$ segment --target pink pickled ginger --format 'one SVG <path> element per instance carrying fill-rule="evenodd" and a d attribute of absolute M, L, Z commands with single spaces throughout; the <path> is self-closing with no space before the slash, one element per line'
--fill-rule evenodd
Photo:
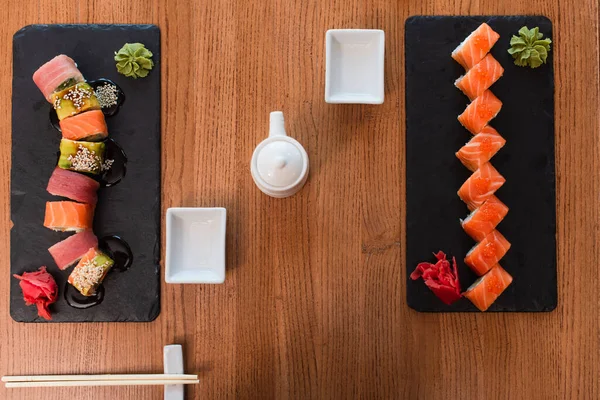
<path fill-rule="evenodd" d="M 38 271 L 32 272 L 25 272 L 21 275 L 12 275 L 21 281 L 19 284 L 22 290 L 26 305 L 36 305 L 38 310 L 38 315 L 47 320 L 51 320 L 51 315 L 49 309 L 49 305 L 55 302 L 58 296 L 58 287 L 52 275 L 46 271 L 46 266 L 41 266 Z"/>

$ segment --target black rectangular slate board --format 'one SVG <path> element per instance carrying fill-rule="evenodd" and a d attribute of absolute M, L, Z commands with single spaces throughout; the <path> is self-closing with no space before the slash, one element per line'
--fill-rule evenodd
<path fill-rule="evenodd" d="M 422 280 L 412 281 L 409 276 L 420 261 L 435 261 L 432 253 L 440 250 L 457 257 L 461 285 L 465 291 L 477 278 L 464 263 L 463 258 L 475 242 L 462 231 L 459 219 L 468 216 L 468 211 L 455 192 L 471 174 L 454 155 L 472 136 L 456 119 L 470 101 L 454 85 L 455 81 L 465 70 L 449 55 L 465 38 L 484 21 L 501 36 L 491 52 L 505 69 L 504 74 L 490 89 L 503 103 L 503 108 L 491 124 L 508 142 L 490 161 L 507 180 L 496 194 L 511 210 L 497 229 L 512 243 L 512 247 L 500 263 L 514 278 L 513 282 L 488 311 L 551 311 L 556 307 L 557 301 L 554 130 L 554 104 L 553 51 L 549 56 L 547 64 L 535 69 L 517 67 L 507 51 L 511 37 L 525 24 L 530 28 L 538 26 L 545 37 L 553 38 L 551 20 L 541 16 L 417 16 L 407 19 L 405 26 L 406 72 L 406 199 L 407 203 L 406 232 L 407 241 L 406 274 L 408 306 L 418 311 L 441 312 L 478 311 L 465 297 L 450 306 L 446 306 L 427 288 Z"/>
<path fill-rule="evenodd" d="M 160 103 L 161 99 L 160 68 L 160 31 L 156 25 L 29 25 L 18 31 L 13 37 L 12 158 L 11 181 L 11 219 L 14 225 L 11 231 L 11 275 L 34 270 L 45 264 L 59 284 L 59 300 L 51 308 L 53 322 L 108 321 L 153 321 L 160 313 L 160 191 L 161 168 Z M 105 279 L 105 299 L 100 305 L 85 310 L 75 309 L 67 304 L 63 296 L 66 280 L 71 270 L 60 271 L 46 249 L 70 234 L 53 232 L 43 226 L 46 201 L 61 200 L 46 192 L 45 188 L 56 163 L 60 134 L 50 126 L 48 117 L 51 106 L 34 84 L 31 76 L 37 68 L 58 54 L 65 54 L 73 58 L 86 79 L 108 78 L 118 84 L 127 97 L 118 114 L 107 119 L 109 135 L 121 145 L 128 157 L 127 174 L 121 182 L 114 187 L 100 188 L 93 229 L 98 237 L 113 234 L 123 237 L 132 249 L 134 259 L 131 268 L 125 272 L 112 271 Z M 134 80 L 118 74 L 113 60 L 114 54 L 125 42 L 142 42 L 153 52 L 154 68 L 146 78 Z M 25 322 L 45 322 L 37 315 L 35 307 L 25 306 L 17 279 L 5 276 L 11 280 L 10 314 L 14 320 Z"/>

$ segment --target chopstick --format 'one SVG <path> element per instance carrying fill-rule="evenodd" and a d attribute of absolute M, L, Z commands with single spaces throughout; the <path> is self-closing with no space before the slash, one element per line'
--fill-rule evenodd
<path fill-rule="evenodd" d="M 3 376 L 1 379 L 2 382 L 28 382 L 51 381 L 81 381 L 104 380 L 197 380 L 199 376 L 190 374 L 100 374 L 98 375 L 43 375 L 21 376 Z"/>
<path fill-rule="evenodd" d="M 50 375 L 28 376 L 3 376 L 2 380 L 7 388 L 42 387 L 77 386 L 121 386 L 154 385 L 199 384 L 198 375 L 174 374 L 105 374 L 103 375 Z"/>
<path fill-rule="evenodd" d="M 181 380 L 167 379 L 161 380 L 104 380 L 88 381 L 84 380 L 68 381 L 37 381 L 5 382 L 5 388 L 16 388 L 39 387 L 57 387 L 92 386 L 129 386 L 152 385 L 164 385 L 187 384 L 198 384 L 200 380 L 183 379 Z"/>

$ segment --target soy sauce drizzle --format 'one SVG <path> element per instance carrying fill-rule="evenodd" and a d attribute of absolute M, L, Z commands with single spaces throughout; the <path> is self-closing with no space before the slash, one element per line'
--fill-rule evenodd
<path fill-rule="evenodd" d="M 64 297 L 68 305 L 74 308 L 79 309 L 86 309 L 101 304 L 104 299 L 105 295 L 105 290 L 103 284 L 99 285 L 97 289 L 95 294 L 90 296 L 84 296 L 75 288 L 70 284 L 66 281 L 64 292 Z"/>
<path fill-rule="evenodd" d="M 124 103 L 126 98 L 125 94 L 119 86 L 115 83 L 108 79 L 103 78 L 95 80 L 86 82 L 95 90 L 99 87 L 106 84 L 113 85 L 116 87 L 117 95 L 117 104 L 109 107 L 101 108 L 102 112 L 104 113 L 105 117 L 110 117 L 116 115 Z M 51 106 L 49 114 L 50 123 L 57 131 L 61 132 L 60 122 L 56 113 L 53 107 Z"/>
<path fill-rule="evenodd" d="M 125 177 L 127 169 L 127 157 L 121 146 L 117 144 L 117 142 L 109 138 L 104 141 L 106 147 L 104 156 L 105 160 L 114 160 L 111 168 L 101 174 L 100 176 L 92 176 L 98 180 L 102 187 L 110 187 L 117 184 Z"/>
<path fill-rule="evenodd" d="M 116 270 L 123 273 L 129 269 L 133 261 L 133 255 L 130 247 L 127 242 L 117 235 L 103 236 L 99 241 L 99 247 L 103 252 L 107 253 L 114 262 L 114 264 L 111 270 Z"/>
<path fill-rule="evenodd" d="M 127 242 L 117 235 L 108 235 L 99 239 L 99 249 L 104 252 L 115 262 L 113 266 L 109 271 L 107 275 L 114 270 L 121 272 L 125 272 L 131 267 L 133 260 L 133 255 L 130 247 Z M 68 305 L 77 309 L 86 309 L 101 304 L 105 297 L 105 289 L 102 283 L 99 285 L 94 295 L 90 296 L 84 296 L 75 288 L 67 282 L 64 291 L 64 297 Z"/>

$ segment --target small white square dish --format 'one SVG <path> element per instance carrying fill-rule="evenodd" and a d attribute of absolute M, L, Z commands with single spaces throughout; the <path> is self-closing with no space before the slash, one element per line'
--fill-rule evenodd
<path fill-rule="evenodd" d="M 326 103 L 343 104 L 382 104 L 384 100 L 384 69 L 385 35 L 383 30 L 359 29 L 331 29 L 326 32 L 326 70 L 325 99 Z"/>
<path fill-rule="evenodd" d="M 214 284 L 223 283 L 225 279 L 226 208 L 168 208 L 166 218 L 166 228 L 167 232 L 166 245 L 166 261 L 165 282 L 178 284 L 185 283 L 210 283 Z"/>

